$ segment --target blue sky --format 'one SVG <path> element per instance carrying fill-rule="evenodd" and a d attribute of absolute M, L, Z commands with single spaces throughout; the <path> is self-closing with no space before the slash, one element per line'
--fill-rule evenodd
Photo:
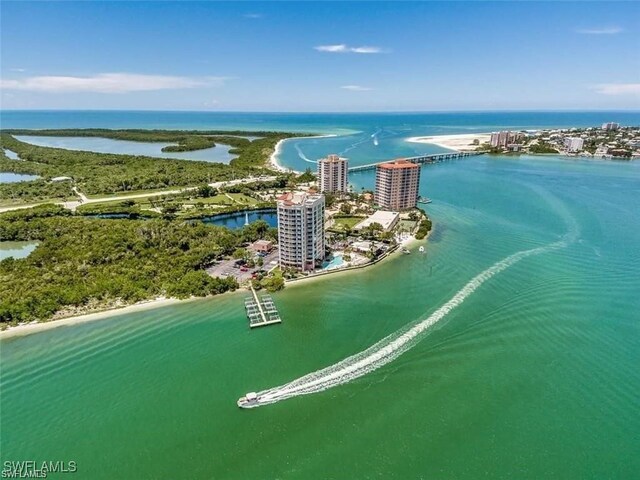
<path fill-rule="evenodd" d="M 126 109 L 256 111 L 394 111 L 560 109 L 640 109 L 640 2 L 280 2 L 34 2 L 0 2 L 2 109 Z"/>

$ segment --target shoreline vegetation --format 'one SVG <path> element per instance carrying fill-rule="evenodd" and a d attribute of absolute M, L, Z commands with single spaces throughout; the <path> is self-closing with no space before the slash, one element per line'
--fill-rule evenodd
<path fill-rule="evenodd" d="M 0 331 L 0 339 L 5 339 L 28 335 L 64 326 L 71 326 L 98 320 L 102 320 L 129 313 L 144 311 L 168 306 L 181 304 L 192 301 L 210 299 L 216 296 L 241 292 L 241 288 L 220 294 L 203 297 L 176 298 L 160 296 L 152 299 L 144 300 L 135 303 L 116 306 L 108 306 L 98 309 L 54 317 L 47 321 L 33 321 L 16 325 L 9 325 L 4 329 Z M 410 247 L 422 242 L 427 242 L 433 230 L 429 229 L 424 238 L 419 239 L 412 235 L 403 240 L 394 250 L 376 261 L 352 268 L 331 270 L 321 275 L 313 275 L 286 281 L 286 288 L 295 288 L 308 285 L 314 282 L 328 279 L 334 279 L 336 275 L 341 275 L 355 274 L 360 270 L 379 265 L 397 258 L 402 258 L 400 254 L 403 247 Z"/>
<path fill-rule="evenodd" d="M 67 129 L 63 130 L 4 130 L 0 132 L 0 171 L 21 174 L 38 175 L 39 179 L 30 181 L 0 184 L 0 203 L 23 204 L 78 199 L 72 187 L 76 187 L 86 195 L 108 195 L 137 191 L 179 188 L 232 180 L 271 172 L 269 159 L 279 141 L 287 138 L 311 136 L 303 133 L 271 132 L 248 132 L 194 131 L 120 130 L 86 129 Z M 231 146 L 230 154 L 238 155 L 227 164 L 190 160 L 158 158 L 149 156 L 99 153 L 95 152 L 36 146 L 16 139 L 13 134 L 48 136 L 84 136 L 146 142 L 172 142 L 176 144 L 167 146 L 175 151 L 188 151 L 209 148 L 216 142 Z M 8 158 L 4 149 L 17 153 L 19 160 Z M 261 136 L 253 140 L 233 135 L 241 135 Z"/>
<path fill-rule="evenodd" d="M 5 240 L 38 240 L 40 244 L 28 257 L 20 259 L 8 258 L 0 261 L 0 324 L 4 325 L 47 320 L 83 309 L 96 310 L 113 305 L 131 304 L 159 297 L 189 298 L 207 296 L 237 289 L 239 285 L 233 277 L 220 278 L 209 276 L 204 269 L 222 257 L 230 255 L 242 244 L 269 235 L 274 236 L 266 222 L 256 222 L 236 232 L 223 227 L 203 223 L 160 218 L 142 220 L 89 218 L 74 214 L 59 206 L 45 205 L 39 207 L 0 214 L 0 239 Z"/>
<path fill-rule="evenodd" d="M 282 139 L 277 142 L 273 151 L 269 157 L 269 166 L 273 169 L 279 172 L 286 173 L 291 173 L 300 174 L 304 173 L 293 169 L 282 166 L 279 162 L 279 155 L 281 154 L 282 146 L 286 140 L 293 140 L 297 138 L 329 138 L 339 136 L 336 134 L 326 134 L 322 135 L 306 135 L 294 136 Z"/>

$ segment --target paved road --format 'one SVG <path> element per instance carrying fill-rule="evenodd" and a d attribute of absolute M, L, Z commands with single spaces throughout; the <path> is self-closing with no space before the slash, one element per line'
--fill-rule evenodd
<path fill-rule="evenodd" d="M 107 197 L 94 197 L 90 198 L 83 194 L 74 186 L 73 191 L 79 196 L 79 200 L 56 203 L 68 209 L 74 211 L 81 205 L 95 203 L 124 200 L 144 198 L 161 195 L 175 194 L 196 189 L 199 187 L 190 187 L 183 189 L 177 189 L 151 192 Z M 259 181 L 266 182 L 275 180 L 276 176 L 263 176 L 261 177 L 250 177 L 229 181 L 209 183 L 210 187 L 217 188 L 255 182 Z M 0 213 L 10 211 L 34 207 L 44 203 L 37 203 L 39 204 L 24 205 L 5 207 L 0 207 Z"/>

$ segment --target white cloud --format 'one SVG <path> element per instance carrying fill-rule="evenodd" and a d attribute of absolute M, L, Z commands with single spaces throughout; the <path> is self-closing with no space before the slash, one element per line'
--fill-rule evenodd
<path fill-rule="evenodd" d="M 373 90 L 373 88 L 357 85 L 346 85 L 339 87 L 342 89 L 352 91 L 369 91 Z"/>
<path fill-rule="evenodd" d="M 640 83 L 612 83 L 608 84 L 603 84 L 597 85 L 593 87 L 597 93 L 605 95 L 640 95 Z"/>
<path fill-rule="evenodd" d="M 211 77 L 195 78 L 175 76 L 137 74 L 129 73 L 104 73 L 86 77 L 64 76 L 39 76 L 20 79 L 0 80 L 0 88 L 10 90 L 21 90 L 60 93 L 83 92 L 108 93 L 122 93 L 159 90 L 184 89 L 208 86 L 220 86 L 228 78 L 222 77 Z"/>
<path fill-rule="evenodd" d="M 580 29 L 576 29 L 576 32 L 581 34 L 596 35 L 611 35 L 620 33 L 624 30 L 620 27 L 616 26 L 610 26 L 606 27 L 592 28 Z"/>
<path fill-rule="evenodd" d="M 359 47 L 355 47 L 350 49 L 350 51 L 355 53 L 370 54 L 382 53 L 383 51 L 381 48 L 372 46 L 363 46 Z"/>
<path fill-rule="evenodd" d="M 23 68 L 10 68 L 10 71 L 15 72 L 19 72 L 19 73 L 27 71 Z"/>
<path fill-rule="evenodd" d="M 246 18 L 255 19 L 262 18 L 263 16 L 262 14 L 256 13 L 248 13 L 243 15 Z"/>
<path fill-rule="evenodd" d="M 317 46 L 313 48 L 317 50 L 323 52 L 341 53 L 345 53 L 349 51 L 346 45 L 344 44 L 337 44 L 335 45 L 327 45 Z"/>
<path fill-rule="evenodd" d="M 371 46 L 367 46 L 351 47 L 344 44 L 336 44 L 332 45 L 322 45 L 314 47 L 315 50 L 323 52 L 338 53 L 351 53 L 368 54 L 372 54 L 383 53 L 383 49 L 379 47 Z"/>

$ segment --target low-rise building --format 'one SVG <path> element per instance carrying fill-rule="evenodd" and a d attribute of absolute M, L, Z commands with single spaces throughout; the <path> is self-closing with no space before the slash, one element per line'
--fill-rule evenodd
<path fill-rule="evenodd" d="M 364 220 L 354 226 L 354 230 L 359 230 L 367 227 L 374 223 L 377 223 L 381 225 L 384 231 L 388 231 L 394 228 L 397 224 L 399 222 L 400 216 L 399 212 L 391 211 L 387 211 L 379 210 L 374 213 Z"/>
<path fill-rule="evenodd" d="M 251 244 L 249 248 L 253 251 L 257 253 L 266 253 L 270 252 L 273 248 L 273 242 L 266 240 L 257 240 Z"/>

